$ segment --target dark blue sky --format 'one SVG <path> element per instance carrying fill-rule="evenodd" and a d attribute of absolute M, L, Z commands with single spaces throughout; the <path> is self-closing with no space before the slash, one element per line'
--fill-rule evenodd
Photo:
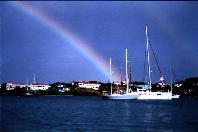
<path fill-rule="evenodd" d="M 69 28 L 72 33 L 86 41 L 88 46 L 98 53 L 102 58 L 108 62 L 110 56 L 112 59 L 112 64 L 118 69 L 124 69 L 124 50 L 128 47 L 129 56 L 129 60 L 132 61 L 133 80 L 143 81 L 144 52 L 146 44 L 145 33 L 145 25 L 148 24 L 148 30 L 149 36 L 161 69 L 165 77 L 165 80 L 169 82 L 170 78 L 169 67 L 172 63 L 176 79 L 180 79 L 179 80 L 198 75 L 198 16 L 198 2 L 107 2 L 103 1 L 101 2 L 25 2 L 35 10 L 44 14 L 51 19 L 65 27 Z M 12 3 L 6 2 L 1 2 L 0 7 L 1 22 L 0 25 L 1 29 L 0 34 L 1 52 L 1 82 L 11 81 L 16 82 L 25 83 L 27 78 L 31 82 L 35 73 L 38 81 L 47 83 L 59 81 L 70 82 L 73 80 L 96 80 L 106 82 L 108 79 L 91 63 L 74 48 L 63 41 L 59 35 L 54 32 L 36 18 L 15 7 Z M 152 81 L 158 81 L 160 76 L 153 58 L 151 63 L 152 71 Z"/>

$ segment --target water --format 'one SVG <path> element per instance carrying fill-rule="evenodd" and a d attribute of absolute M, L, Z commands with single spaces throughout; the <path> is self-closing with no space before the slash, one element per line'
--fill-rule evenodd
<path fill-rule="evenodd" d="M 79 97 L 57 96 L 40 96 L 38 97 L 1 97 L 1 131 L 6 132 L 27 132 L 32 131 L 36 132 L 41 131 L 47 132 L 60 131 L 85 131 L 92 132 L 115 131 L 134 132 L 138 131 L 170 132 L 174 132 L 176 131 L 181 132 L 183 131 L 188 132 L 192 131 L 197 132 L 198 130 L 198 98 L 190 99 L 179 99 L 168 101 L 150 101 L 128 100 L 104 100 L 100 97 Z"/>

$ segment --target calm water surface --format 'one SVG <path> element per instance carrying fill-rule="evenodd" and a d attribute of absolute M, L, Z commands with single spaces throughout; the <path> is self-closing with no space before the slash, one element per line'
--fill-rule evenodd
<path fill-rule="evenodd" d="M 33 132 L 44 131 L 46 132 L 51 131 L 81 131 L 92 132 L 99 131 L 97 132 L 110 131 L 124 131 L 129 132 L 143 131 L 172 132 L 176 131 L 181 132 L 198 132 L 198 98 L 190 99 L 179 99 L 168 101 L 150 101 L 128 100 L 104 100 L 100 97 L 86 97 L 52 96 L 40 96 L 38 97 L 1 97 L 1 131 L 6 132 L 24 132 L 35 131 Z"/>

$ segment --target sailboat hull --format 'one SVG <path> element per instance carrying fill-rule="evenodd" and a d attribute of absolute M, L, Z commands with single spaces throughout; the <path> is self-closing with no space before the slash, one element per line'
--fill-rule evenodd
<path fill-rule="evenodd" d="M 141 93 L 138 98 L 138 100 L 150 100 L 148 99 L 153 100 L 171 100 L 172 98 L 172 93 L 168 92 L 144 92 L 146 93 Z"/>
<path fill-rule="evenodd" d="M 105 99 L 113 99 L 115 100 L 118 99 L 116 100 L 121 99 L 137 99 L 139 96 L 139 94 L 127 93 L 129 94 L 119 94 L 105 95 L 102 97 Z"/>

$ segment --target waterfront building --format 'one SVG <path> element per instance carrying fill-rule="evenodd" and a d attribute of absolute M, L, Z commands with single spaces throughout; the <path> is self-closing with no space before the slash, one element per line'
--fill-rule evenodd
<path fill-rule="evenodd" d="M 96 81 L 92 81 L 86 82 L 87 81 L 82 81 L 78 83 L 78 86 L 81 88 L 85 88 L 97 90 L 99 89 L 99 87 L 101 84 Z"/>
<path fill-rule="evenodd" d="M 126 85 L 126 81 L 121 81 L 123 82 L 117 81 L 115 81 L 114 84 L 118 86 L 125 85 Z"/>
<path fill-rule="evenodd" d="M 18 87 L 18 88 L 22 88 L 27 86 L 23 84 L 18 84 L 9 82 L 7 83 L 6 84 L 6 90 L 13 90 Z"/>
<path fill-rule="evenodd" d="M 50 88 L 50 87 L 52 87 L 47 84 L 42 84 L 34 83 L 28 86 L 30 90 L 46 90 Z"/>

